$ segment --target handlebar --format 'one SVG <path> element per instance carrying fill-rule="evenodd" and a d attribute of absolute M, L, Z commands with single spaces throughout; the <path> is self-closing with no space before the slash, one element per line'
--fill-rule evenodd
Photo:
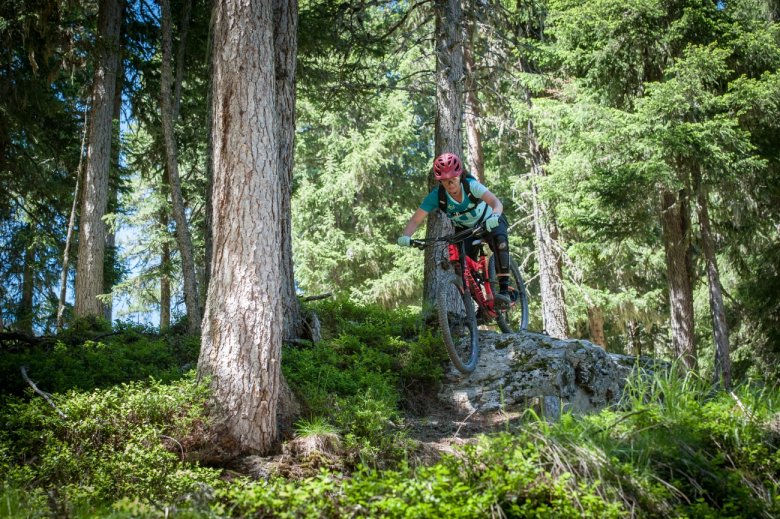
<path fill-rule="evenodd" d="M 478 226 L 471 228 L 467 228 L 452 234 L 440 237 L 421 239 L 414 239 L 409 242 L 411 246 L 419 249 L 423 249 L 437 242 L 445 242 L 453 244 L 461 242 L 471 237 L 478 238 L 488 234 L 484 222 Z"/>

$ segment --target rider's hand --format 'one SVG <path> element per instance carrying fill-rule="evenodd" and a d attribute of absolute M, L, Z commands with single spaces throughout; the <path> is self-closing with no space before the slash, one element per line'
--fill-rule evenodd
<path fill-rule="evenodd" d="M 397 241 L 398 245 L 402 246 L 407 247 L 411 245 L 411 237 L 404 235 L 403 235 L 399 237 Z"/>
<path fill-rule="evenodd" d="M 485 222 L 485 227 L 488 232 L 492 231 L 494 229 L 499 225 L 499 221 L 500 215 L 494 214 L 493 213 Z"/>

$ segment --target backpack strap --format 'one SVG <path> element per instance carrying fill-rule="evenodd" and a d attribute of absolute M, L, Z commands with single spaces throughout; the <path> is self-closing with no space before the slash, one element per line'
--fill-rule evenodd
<path fill-rule="evenodd" d="M 454 213 L 450 216 L 459 216 L 472 210 L 482 201 L 479 199 L 471 192 L 469 179 L 475 178 L 469 174 L 465 175 L 461 176 L 461 185 L 462 185 L 466 196 L 469 200 L 470 204 L 466 210 Z M 440 185 L 438 189 L 438 204 L 439 210 L 447 216 L 447 194 L 445 188 Z M 484 210 L 483 215 L 484 217 L 485 211 Z"/>

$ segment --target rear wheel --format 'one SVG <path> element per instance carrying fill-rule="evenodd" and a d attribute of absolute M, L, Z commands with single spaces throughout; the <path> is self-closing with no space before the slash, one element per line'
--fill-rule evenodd
<path fill-rule="evenodd" d="M 469 291 L 461 289 L 462 284 L 460 279 L 453 276 L 441 285 L 436 302 L 440 326 L 450 359 L 457 369 L 464 373 L 471 373 L 475 369 L 479 354 L 479 340 L 474 302 Z"/>
<path fill-rule="evenodd" d="M 509 333 L 526 330 L 528 326 L 528 297 L 524 282 L 517 266 L 513 259 L 510 256 L 510 284 L 509 289 L 512 302 L 509 308 L 500 309 L 496 307 L 497 315 L 496 321 L 503 333 Z M 491 282 L 491 287 L 494 293 L 498 293 L 499 289 L 498 279 L 496 274 L 495 255 L 492 255 L 489 261 L 489 274 Z"/>

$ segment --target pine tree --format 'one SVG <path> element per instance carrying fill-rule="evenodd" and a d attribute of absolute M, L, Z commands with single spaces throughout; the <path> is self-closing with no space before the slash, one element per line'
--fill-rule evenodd
<path fill-rule="evenodd" d="M 112 133 L 112 119 L 119 50 L 119 36 L 122 9 L 118 0 L 101 0 L 99 14 L 99 44 L 91 97 L 90 117 L 83 188 L 79 225 L 79 236 L 78 259 L 76 274 L 76 289 L 75 316 L 103 316 L 102 306 L 97 296 L 103 292 L 103 273 L 106 231 L 103 219 L 107 206 Z"/>
<path fill-rule="evenodd" d="M 279 177 L 279 160 L 273 27 L 273 2 L 269 0 L 246 5 L 232 2 L 215 4 L 214 20 L 213 167 L 214 176 L 212 225 L 214 240 L 210 279 L 204 320 L 199 368 L 200 373 L 211 377 L 216 425 L 222 447 L 229 453 L 267 452 L 276 438 L 276 410 L 280 381 L 280 362 L 283 321 L 281 294 L 282 279 L 280 223 L 282 186 Z"/>

